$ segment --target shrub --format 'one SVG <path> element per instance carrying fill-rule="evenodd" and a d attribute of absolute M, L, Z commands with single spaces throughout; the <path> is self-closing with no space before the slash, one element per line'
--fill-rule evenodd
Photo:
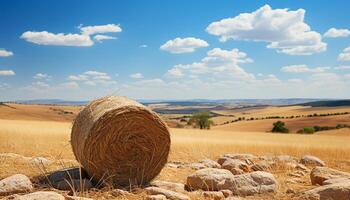
<path fill-rule="evenodd" d="M 281 121 L 278 121 L 274 123 L 273 124 L 272 132 L 279 133 L 287 133 L 290 131 L 285 127 L 285 123 Z"/>
<path fill-rule="evenodd" d="M 304 128 L 297 131 L 297 133 L 306 134 L 311 134 L 315 133 L 315 131 L 314 127 L 304 127 Z"/>
<path fill-rule="evenodd" d="M 199 113 L 194 113 L 188 123 L 188 124 L 193 125 L 196 127 L 199 127 L 201 129 L 210 129 L 210 127 L 213 123 L 211 119 L 210 121 L 210 113 L 208 112 L 197 112 Z"/>

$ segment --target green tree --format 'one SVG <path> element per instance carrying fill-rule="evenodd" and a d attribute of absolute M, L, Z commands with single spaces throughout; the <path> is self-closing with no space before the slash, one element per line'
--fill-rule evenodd
<path fill-rule="evenodd" d="M 210 127 L 213 123 L 211 119 L 210 121 L 210 113 L 208 112 L 197 112 L 199 113 L 194 113 L 191 117 L 189 121 L 190 126 L 191 125 L 194 125 L 194 127 L 199 127 L 201 129 L 210 129 Z"/>
<path fill-rule="evenodd" d="M 274 123 L 273 124 L 272 132 L 283 133 L 287 133 L 290 131 L 285 127 L 285 123 L 281 121 L 278 121 Z"/>

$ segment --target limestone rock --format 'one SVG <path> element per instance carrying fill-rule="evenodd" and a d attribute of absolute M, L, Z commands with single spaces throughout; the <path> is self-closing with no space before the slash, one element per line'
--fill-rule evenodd
<path fill-rule="evenodd" d="M 15 174 L 0 181 L 0 196 L 6 195 L 19 193 L 31 191 L 33 188 L 33 186 L 29 178 L 26 176 L 22 174 Z"/>
<path fill-rule="evenodd" d="M 232 187 L 233 194 L 243 196 L 247 196 L 257 194 L 273 192 L 277 192 L 278 184 L 275 178 L 271 173 L 261 171 L 257 171 L 255 172 L 239 175 L 234 176 L 234 187 Z"/>
<path fill-rule="evenodd" d="M 206 198 L 213 200 L 221 200 L 225 199 L 225 197 L 222 192 L 218 191 L 206 191 L 202 193 L 203 197 Z"/>
<path fill-rule="evenodd" d="M 18 195 L 14 196 L 14 200 L 65 200 L 65 197 L 60 194 L 57 193 L 52 191 L 39 191 L 37 192 L 36 192 L 24 195 Z"/>
<path fill-rule="evenodd" d="M 348 173 L 325 167 L 315 167 L 315 168 L 311 170 L 310 176 L 311 182 L 313 185 L 320 184 L 318 185 L 323 185 L 323 182 L 330 179 L 343 178 L 350 178 L 350 173 Z"/>
<path fill-rule="evenodd" d="M 221 165 L 215 161 L 208 159 L 204 159 L 199 162 L 200 163 L 207 167 L 208 168 L 221 168 Z"/>
<path fill-rule="evenodd" d="M 207 169 L 202 169 L 195 172 L 189 176 L 187 177 L 187 181 L 186 186 L 188 189 L 193 190 L 201 189 L 207 191 L 215 191 L 232 188 L 233 181 L 234 179 L 234 175 L 228 170 L 224 169 L 210 168 L 205 168 Z"/>
<path fill-rule="evenodd" d="M 151 195 L 160 195 L 158 194 L 164 195 L 167 199 L 174 200 L 190 200 L 190 199 L 187 195 L 180 193 L 172 191 L 157 187 L 149 187 L 144 189 Z"/>
<path fill-rule="evenodd" d="M 300 161 L 300 163 L 304 164 L 305 165 L 320 166 L 325 166 L 325 162 L 320 159 L 317 157 L 309 155 L 306 155 L 302 157 Z"/>
<path fill-rule="evenodd" d="M 303 199 L 314 200 L 349 200 L 350 198 L 350 181 L 346 181 L 348 182 L 344 182 L 327 185 L 321 186 L 305 192 L 303 196 L 302 197 Z"/>
<path fill-rule="evenodd" d="M 169 190 L 182 193 L 185 192 L 185 185 L 181 183 L 170 182 L 166 181 L 153 181 L 151 184 L 151 186 L 153 186 Z"/>

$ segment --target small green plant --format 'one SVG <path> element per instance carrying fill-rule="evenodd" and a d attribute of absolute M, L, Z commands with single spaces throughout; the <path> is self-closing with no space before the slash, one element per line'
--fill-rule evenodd
<path fill-rule="evenodd" d="M 304 127 L 304 128 L 297 131 L 297 133 L 304 134 L 311 134 L 315 133 L 315 128 L 313 127 Z"/>
<path fill-rule="evenodd" d="M 281 121 L 278 121 L 274 123 L 273 124 L 272 132 L 277 133 L 287 133 L 289 132 L 288 128 L 285 127 L 285 123 Z"/>

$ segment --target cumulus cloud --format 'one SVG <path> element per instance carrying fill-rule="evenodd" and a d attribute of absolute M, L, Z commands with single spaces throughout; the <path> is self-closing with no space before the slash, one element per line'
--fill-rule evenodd
<path fill-rule="evenodd" d="M 177 54 L 184 53 L 188 53 L 193 52 L 198 48 L 206 47 L 210 45 L 205 41 L 201 39 L 190 37 L 186 37 L 188 38 L 176 38 L 172 40 L 169 40 L 159 48 L 162 50 L 167 51 L 171 53 Z"/>
<path fill-rule="evenodd" d="M 95 34 L 94 39 L 100 42 L 102 42 L 102 40 L 107 40 L 116 39 L 116 37 L 109 36 L 105 35 L 96 35 Z"/>
<path fill-rule="evenodd" d="M 350 66 L 348 66 L 342 65 L 344 66 L 340 66 L 334 67 L 334 69 L 339 70 L 350 70 Z"/>
<path fill-rule="evenodd" d="M 133 73 L 135 74 L 131 74 L 130 77 L 134 79 L 139 79 L 143 78 L 143 75 L 140 73 Z"/>
<path fill-rule="evenodd" d="M 78 83 L 74 81 L 69 81 L 71 82 L 67 82 L 60 84 L 61 87 L 69 89 L 79 89 L 80 87 Z"/>
<path fill-rule="evenodd" d="M 5 50 L 6 49 L 0 49 L 0 57 L 8 57 L 13 55 L 13 52 Z"/>
<path fill-rule="evenodd" d="M 300 9 L 293 11 L 286 9 L 272 9 L 268 4 L 251 13 L 242 13 L 237 16 L 231 18 L 227 18 L 211 23 L 206 29 L 207 32 L 220 38 L 220 41 L 224 42 L 231 39 L 235 40 L 258 41 L 269 42 L 268 48 L 276 49 L 279 52 L 291 55 L 310 55 L 316 53 L 322 52 L 326 50 L 327 44 L 323 42 L 319 33 L 311 30 L 310 26 L 304 22 L 305 9 Z"/>
<path fill-rule="evenodd" d="M 38 73 L 33 76 L 34 79 L 45 80 L 50 80 L 51 78 L 52 77 L 47 74 L 43 73 Z"/>
<path fill-rule="evenodd" d="M 99 85 L 97 84 L 108 86 L 106 85 L 111 85 L 116 84 L 116 81 L 112 80 L 111 76 L 104 72 L 94 71 L 87 71 L 83 73 L 76 75 L 72 75 L 68 76 L 68 80 L 75 82 L 81 82 L 89 86 L 94 86 Z"/>
<path fill-rule="evenodd" d="M 149 46 L 145 44 L 143 44 L 138 47 L 143 48 L 147 48 Z"/>
<path fill-rule="evenodd" d="M 47 31 L 43 31 L 39 32 L 35 31 L 27 31 L 22 34 L 20 38 L 32 43 L 40 45 L 68 46 L 88 47 L 94 45 L 94 41 L 91 39 L 92 35 L 100 33 L 106 33 L 121 32 L 122 30 L 119 25 L 111 24 L 106 24 L 108 25 L 91 26 L 79 27 L 81 31 L 81 34 L 76 33 L 74 34 L 70 33 L 66 34 L 62 33 L 51 33 Z M 111 36 L 101 35 L 97 35 L 93 37 L 95 40 L 100 41 L 108 39 L 115 39 Z"/>
<path fill-rule="evenodd" d="M 310 68 L 306 65 L 304 64 L 300 64 L 302 65 L 293 65 L 283 66 L 281 69 L 282 72 L 293 73 L 305 73 L 309 72 L 314 73 L 319 73 L 324 72 L 329 69 L 331 68 L 327 67 L 322 67 Z"/>
<path fill-rule="evenodd" d="M 120 25 L 114 24 L 108 24 L 106 25 L 87 26 L 81 26 L 80 29 L 83 35 L 93 35 L 103 33 L 111 33 L 122 32 L 122 27 L 121 29 Z"/>
<path fill-rule="evenodd" d="M 239 64 L 244 63 L 249 63 L 254 61 L 246 55 L 247 54 L 236 49 L 228 50 L 224 50 L 219 48 L 215 48 L 209 51 L 208 51 L 206 56 L 199 62 L 195 62 L 191 64 L 179 64 L 168 70 L 165 77 L 170 77 L 177 78 L 182 77 L 185 75 L 192 75 L 211 74 L 221 76 L 228 76 L 243 80 L 249 80 L 254 79 L 254 75 L 247 73 L 244 69 L 239 66 Z"/>
<path fill-rule="evenodd" d="M 15 72 L 12 70 L 0 70 L 0 76 L 10 76 L 15 75 Z"/>
<path fill-rule="evenodd" d="M 342 29 L 330 28 L 325 34 L 324 32 L 324 37 L 334 38 L 343 37 L 348 37 L 350 34 L 350 30 L 346 29 Z"/>
<path fill-rule="evenodd" d="M 348 47 L 344 49 L 342 53 L 339 54 L 338 59 L 340 61 L 350 61 L 350 47 Z"/>
<path fill-rule="evenodd" d="M 41 45 L 45 45 L 64 46 L 92 46 L 94 43 L 88 35 L 72 34 L 68 34 L 60 33 L 56 34 L 45 31 L 39 32 L 27 31 L 22 34 L 20 38 L 25 40 L 29 42 Z"/>

